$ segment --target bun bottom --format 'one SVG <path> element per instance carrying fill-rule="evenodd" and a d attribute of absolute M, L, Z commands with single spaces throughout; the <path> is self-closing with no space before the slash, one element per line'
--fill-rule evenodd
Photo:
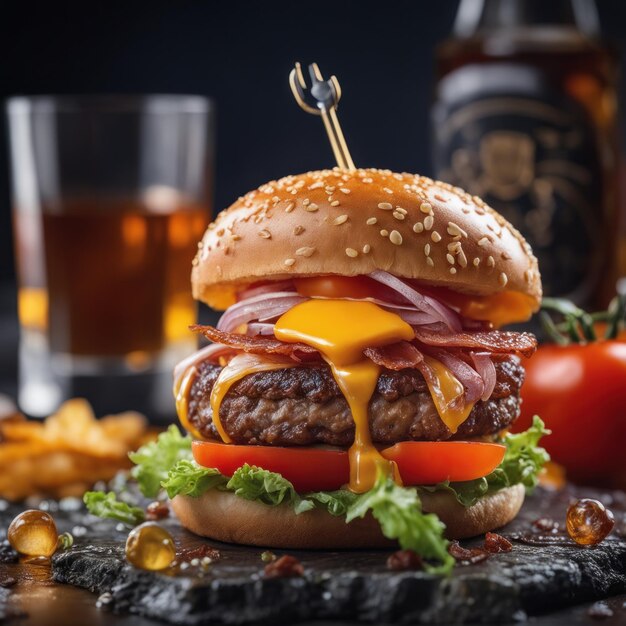
<path fill-rule="evenodd" d="M 197 534 L 217 541 L 270 548 L 307 549 L 373 548 L 392 548 L 396 543 L 383 536 L 378 522 L 370 515 L 346 525 L 344 517 L 335 517 L 318 508 L 296 515 L 290 505 L 269 506 L 253 501 L 246 500 L 228 492 L 210 490 L 198 498 L 177 495 L 172 501 L 172 507 L 184 527 Z M 436 513 L 446 526 L 446 536 L 450 539 L 460 539 L 482 534 L 505 525 L 515 518 L 524 500 L 524 489 L 522 485 L 516 485 L 483 497 L 472 507 L 463 507 L 451 494 L 444 492 L 420 494 L 424 511 Z"/>

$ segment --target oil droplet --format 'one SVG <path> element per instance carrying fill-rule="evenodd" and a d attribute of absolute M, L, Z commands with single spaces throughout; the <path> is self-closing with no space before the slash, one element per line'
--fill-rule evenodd
<path fill-rule="evenodd" d="M 48 558 L 53 555 L 57 548 L 58 536 L 56 525 L 50 513 L 38 510 L 27 510 L 15 517 L 8 528 L 7 537 L 12 547 L 20 554 L 27 556 Z"/>
<path fill-rule="evenodd" d="M 147 522 L 135 528 L 129 533 L 125 550 L 127 560 L 137 568 L 153 571 L 162 570 L 170 566 L 175 559 L 176 554 L 174 542 L 170 534 L 164 528 L 153 522 Z"/>
<path fill-rule="evenodd" d="M 612 512 L 606 508 L 601 502 L 591 499 L 581 499 L 570 505 L 567 511 L 566 523 L 569 536 L 577 543 L 581 545 L 596 545 L 606 538 L 613 528 L 615 523 Z"/>

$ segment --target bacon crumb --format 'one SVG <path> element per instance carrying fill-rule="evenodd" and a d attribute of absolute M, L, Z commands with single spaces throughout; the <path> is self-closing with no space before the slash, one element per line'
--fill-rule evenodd
<path fill-rule="evenodd" d="M 412 550 L 398 550 L 390 555 L 387 560 L 387 568 L 392 571 L 421 570 L 423 569 L 423 562 L 419 554 Z"/>
<path fill-rule="evenodd" d="M 304 568 L 298 559 L 289 555 L 285 555 L 270 563 L 264 567 L 264 574 L 266 578 L 301 577 L 304 573 Z"/>
<path fill-rule="evenodd" d="M 512 543 L 504 537 L 496 533 L 487 532 L 485 536 L 484 549 L 490 553 L 495 553 L 510 552 L 512 549 Z"/>

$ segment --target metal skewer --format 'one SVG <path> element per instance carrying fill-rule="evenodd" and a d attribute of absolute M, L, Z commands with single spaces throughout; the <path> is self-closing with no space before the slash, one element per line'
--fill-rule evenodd
<path fill-rule="evenodd" d="M 334 75 L 328 80 L 324 79 L 316 63 L 310 64 L 308 68 L 311 80 L 311 86 L 308 90 L 315 100 L 314 107 L 307 103 L 305 99 L 305 92 L 307 88 L 300 63 L 296 61 L 295 68 L 290 72 L 289 81 L 292 92 L 299 106 L 305 111 L 312 114 L 321 116 L 330 141 L 333 152 L 339 167 L 348 170 L 355 170 L 356 168 L 352 159 L 337 117 L 336 109 L 342 93 L 338 80 Z"/>

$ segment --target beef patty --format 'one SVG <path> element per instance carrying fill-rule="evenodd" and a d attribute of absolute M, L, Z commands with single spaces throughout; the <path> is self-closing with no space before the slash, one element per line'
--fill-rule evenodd
<path fill-rule="evenodd" d="M 316 364 L 250 374 L 232 385 L 222 402 L 220 409 L 221 424 L 234 443 L 288 446 L 322 444 L 348 447 L 354 441 L 354 424 L 348 405 L 326 364 Z M 453 435 L 439 417 L 424 379 L 419 371 L 411 369 L 397 371 L 383 370 L 369 406 L 369 420 L 373 442 L 391 444 L 406 440 L 430 440 L 463 439 L 494 434 L 510 425 L 519 415 L 519 391 L 524 378 L 524 370 L 516 356 L 510 356 L 496 363 L 497 381 L 493 393 L 489 400 L 476 403 L 467 419 Z M 222 367 L 204 361 L 199 367 L 199 372 L 191 388 L 188 405 L 189 422 L 206 438 L 220 439 L 211 416 L 210 393 Z"/>

